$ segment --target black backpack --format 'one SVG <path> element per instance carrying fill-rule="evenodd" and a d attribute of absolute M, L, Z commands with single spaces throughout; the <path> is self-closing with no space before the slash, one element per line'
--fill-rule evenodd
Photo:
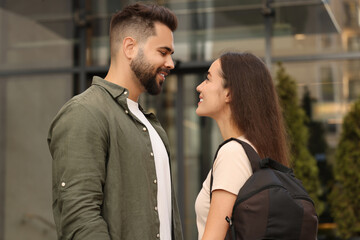
<path fill-rule="evenodd" d="M 281 164 L 269 158 L 261 159 L 254 149 L 247 143 L 235 138 L 230 138 L 221 144 L 216 153 L 214 160 L 216 159 L 219 149 L 228 142 L 234 140 L 242 145 L 250 161 L 253 172 L 253 175 L 248 179 L 240 190 L 234 205 L 231 218 L 225 217 L 229 224 L 229 228 L 225 240 L 262 240 L 266 239 L 287 240 L 317 240 L 318 219 L 313 202 L 299 180 L 294 175 L 292 170 Z M 211 171 L 210 196 L 211 201 L 211 195 L 213 179 L 212 169 Z"/>

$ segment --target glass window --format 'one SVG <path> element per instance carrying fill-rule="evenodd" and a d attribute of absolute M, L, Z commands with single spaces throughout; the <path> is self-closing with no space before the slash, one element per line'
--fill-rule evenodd
<path fill-rule="evenodd" d="M 56 239 L 56 233 L 53 222 L 51 186 L 52 172 L 51 167 L 52 161 L 46 141 L 48 129 L 52 120 L 59 109 L 72 95 L 72 76 L 67 74 L 61 75 L 40 75 L 0 78 L 1 91 L 0 104 L 1 119 L 0 124 L 0 143 L 1 171 L 6 174 L 0 176 L 1 180 L 0 193 L 4 201 L 0 207 L 4 209 L 4 220 L 4 231 L 0 234 L 5 234 L 3 239 L 37 239 L 41 240 Z"/>
<path fill-rule="evenodd" d="M 6 240 L 21 237 L 25 239 L 55 239 L 51 209 L 51 159 L 46 144 L 46 135 L 50 122 L 64 102 L 89 86 L 93 75 L 105 77 L 110 61 L 109 38 L 108 34 L 111 15 L 125 5 L 136 1 L 97 0 L 79 1 L 34 0 L 30 1 L 0 1 L 0 207 L 0 239 L 4 233 Z M 216 124 L 212 119 L 196 116 L 198 97 L 195 87 L 204 79 L 203 67 L 226 50 L 248 51 L 264 58 L 266 49 L 265 30 L 265 5 L 263 0 L 164 0 L 155 2 L 165 5 L 174 11 L 180 23 L 174 34 L 175 51 L 174 60 L 186 64 L 179 64 L 173 74 L 167 77 L 162 94 L 155 96 L 143 95 L 140 100 L 143 106 L 156 114 L 168 134 L 171 148 L 172 172 L 183 220 L 184 239 L 197 239 L 197 234 L 194 207 L 196 197 L 211 167 L 216 149 L 223 140 Z M 312 99 L 312 118 L 324 126 L 327 143 L 331 149 L 323 162 L 331 158 L 338 141 L 343 117 L 347 112 L 351 103 L 360 96 L 360 60 L 354 58 L 360 53 L 360 23 L 359 12 L 360 4 L 358 0 L 325 1 L 319 0 L 275 0 L 269 5 L 274 12 L 271 46 L 272 58 L 284 62 L 285 69 L 297 82 L 300 101 L 307 87 Z M 25 224 L 23 229 L 18 226 L 20 221 Z M 273 75 L 277 69 L 273 66 Z M 302 56 L 309 60 L 304 62 Z M 1 216 L 3 208 L 5 216 Z"/>
<path fill-rule="evenodd" d="M 88 1 L 87 6 L 89 14 L 89 24 L 87 34 L 89 41 L 87 41 L 87 48 L 91 51 L 87 51 L 87 64 L 90 66 L 108 66 L 110 63 L 110 57 L 109 34 L 109 26 L 112 14 L 116 12 L 116 10 L 122 8 L 123 4 L 118 1 L 101 0 L 99 1 Z"/>
<path fill-rule="evenodd" d="M 274 56 L 313 55 L 318 54 L 331 54 L 355 51 L 359 51 L 360 34 L 359 19 L 359 2 L 352 0 L 344 0 L 342 1 L 318 1 L 318 3 L 306 1 L 298 1 L 290 4 L 286 7 L 274 8 L 275 14 L 273 40 L 273 52 Z"/>
<path fill-rule="evenodd" d="M 332 68 L 330 67 L 322 67 L 319 69 L 320 73 L 320 83 L 319 85 L 321 89 L 321 96 L 319 96 L 323 101 L 327 101 L 329 102 L 334 101 L 334 86 L 333 79 Z"/>
<path fill-rule="evenodd" d="M 54 0 L 46 1 L 36 0 L 34 1 L 4 1 L 0 7 L 0 70 L 30 69 L 59 68 L 72 67 L 74 63 L 73 49 L 75 41 L 73 37 L 74 32 L 73 11 L 70 1 L 58 1 Z"/>
<path fill-rule="evenodd" d="M 187 74 L 171 75 L 167 77 L 162 93 L 156 96 L 142 95 L 141 100 L 142 104 L 149 110 L 156 114 L 166 131 L 169 137 L 172 153 L 172 173 L 174 182 L 176 186 L 179 205 L 183 215 L 184 239 L 197 239 L 197 234 L 196 219 L 194 207 L 195 201 L 204 181 L 208 174 L 213 162 L 214 156 L 219 144 L 223 141 L 215 121 L 205 117 L 199 117 L 196 113 L 197 104 L 199 100 L 199 93 L 195 91 L 197 86 L 205 77 L 204 73 L 197 73 L 193 74 Z M 182 160 L 177 158 L 182 156 Z"/>
<path fill-rule="evenodd" d="M 286 70 L 296 81 L 298 85 L 298 96 L 300 101 L 303 97 L 306 88 L 310 91 L 310 95 L 312 99 L 312 114 L 313 120 L 322 122 L 327 130 L 326 137 L 330 148 L 335 148 L 340 134 L 342 120 L 349 108 L 351 103 L 358 97 L 360 96 L 359 85 L 360 87 L 359 74 L 356 67 L 360 64 L 359 60 L 351 60 L 347 61 L 316 61 L 292 63 L 283 63 Z M 276 67 L 273 68 L 276 72 Z"/>
<path fill-rule="evenodd" d="M 356 74 L 356 76 L 353 76 L 349 78 L 348 90 L 349 92 L 349 100 L 356 100 L 360 95 L 360 78 L 359 74 Z"/>
<path fill-rule="evenodd" d="M 260 0 L 252 1 L 232 1 L 214 0 L 212 1 L 168 1 L 167 6 L 173 10 L 179 19 L 179 25 L 177 30 L 174 34 L 176 52 L 175 50 L 174 58 L 181 61 L 209 61 L 219 56 L 224 49 L 240 50 L 245 51 L 245 50 L 260 53 L 264 52 L 265 42 L 263 38 L 264 34 L 264 23 L 261 14 L 262 4 Z"/>

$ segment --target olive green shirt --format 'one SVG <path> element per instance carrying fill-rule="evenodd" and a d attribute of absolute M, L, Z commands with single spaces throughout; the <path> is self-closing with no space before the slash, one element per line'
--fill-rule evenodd
<path fill-rule="evenodd" d="M 59 239 L 104 240 L 136 240 L 159 239 L 160 226 L 157 208 L 157 186 L 155 165 L 149 133 L 144 125 L 129 111 L 126 100 L 129 94 L 127 90 L 117 85 L 98 77 L 94 77 L 92 86 L 81 94 L 73 98 L 63 106 L 53 121 L 49 130 L 48 141 L 50 151 L 53 158 L 53 211 Z M 174 240 L 182 239 L 181 224 L 173 187 L 172 188 L 172 234 Z M 163 141 L 169 155 L 169 144 L 167 135 L 153 113 L 144 113 Z"/>

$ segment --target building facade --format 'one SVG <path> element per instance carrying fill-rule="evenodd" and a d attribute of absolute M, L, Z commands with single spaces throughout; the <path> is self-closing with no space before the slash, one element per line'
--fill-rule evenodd
<path fill-rule="evenodd" d="M 168 134 L 172 150 L 172 169 L 183 225 L 185 239 L 197 239 L 194 205 L 195 199 L 210 168 L 215 151 L 222 140 L 216 125 L 212 120 L 198 117 L 195 112 L 199 96 L 195 88 L 204 78 L 210 63 L 226 50 L 250 51 L 263 59 L 275 77 L 278 62 L 282 62 L 287 72 L 297 81 L 299 98 L 308 90 L 312 100 L 311 118 L 321 123 L 325 130 L 325 138 L 329 149 L 325 152 L 318 152 L 316 156 L 321 171 L 331 165 L 334 150 L 338 142 L 343 117 L 347 112 L 350 105 L 360 94 L 360 0 L 354 0 L 159 0 L 155 2 L 173 10 L 180 20 L 178 30 L 174 33 L 175 45 L 174 60 L 177 66 L 167 78 L 162 94 L 156 97 L 143 95 L 140 101 L 146 109 L 155 112 Z M 95 0 L 0 0 L 0 240 L 34 239 L 56 239 L 51 207 L 52 203 L 51 188 L 51 157 L 47 148 L 46 137 L 50 122 L 62 105 L 73 96 L 85 90 L 90 85 L 93 74 L 104 77 L 108 68 L 110 59 L 108 34 L 111 15 L 124 6 L 135 1 Z M 332 220 L 325 216 L 323 222 Z"/>

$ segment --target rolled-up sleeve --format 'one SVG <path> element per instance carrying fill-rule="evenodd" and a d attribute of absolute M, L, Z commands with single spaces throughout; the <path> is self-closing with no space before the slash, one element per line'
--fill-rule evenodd
<path fill-rule="evenodd" d="M 100 239 L 104 240 L 109 239 L 108 226 L 101 215 L 101 211 L 103 202 L 103 186 L 105 181 L 107 150 L 108 146 L 106 133 L 104 123 L 98 115 L 84 106 L 75 102 L 71 102 L 64 107 L 55 118 L 49 130 L 48 141 L 50 151 L 53 158 L 53 207 L 54 217 L 57 228 L 59 239 L 80 239 L 84 240 L 93 239 Z"/>

